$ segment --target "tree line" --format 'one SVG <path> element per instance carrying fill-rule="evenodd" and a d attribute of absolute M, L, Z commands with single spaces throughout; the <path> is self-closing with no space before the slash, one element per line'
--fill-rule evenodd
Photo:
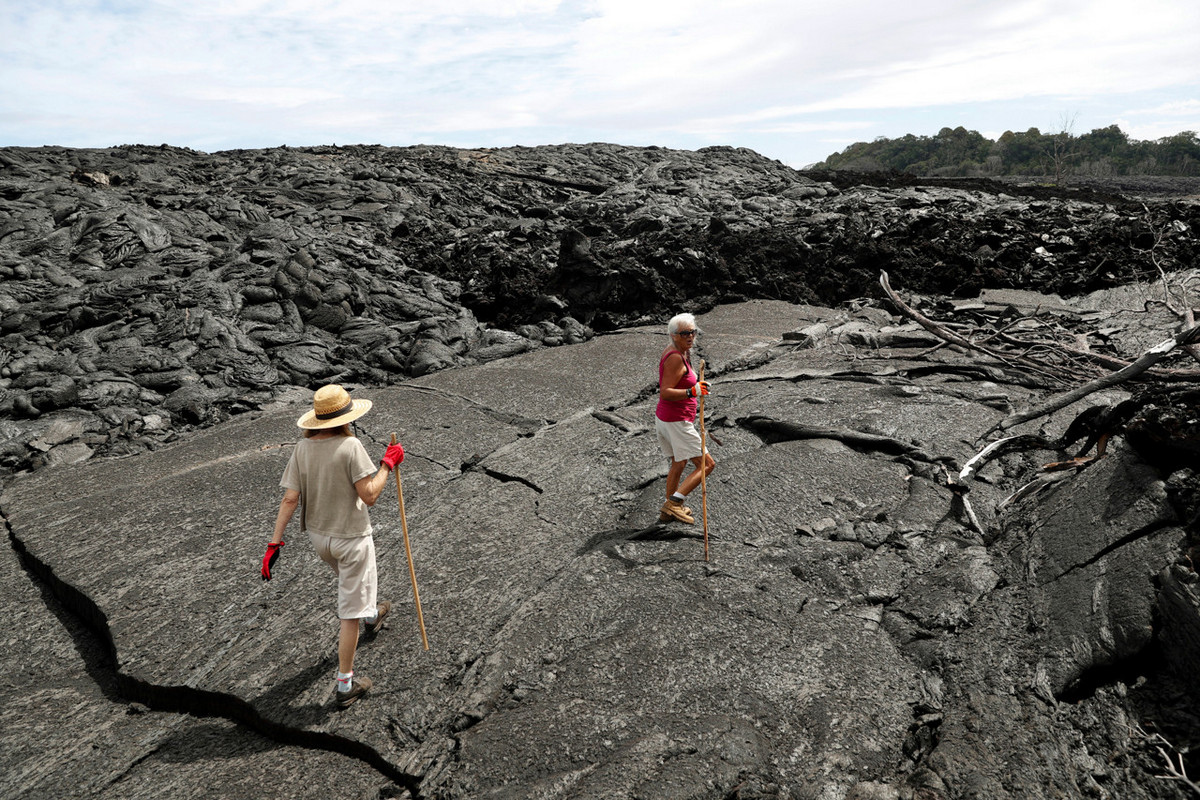
<path fill-rule="evenodd" d="M 1102 177 L 1129 175 L 1200 176 L 1200 139 L 1193 130 L 1151 141 L 1132 140 L 1115 124 L 1077 136 L 1068 131 L 1044 133 L 1034 126 L 1023 132 L 1007 131 L 994 141 L 971 129 L 943 127 L 935 136 L 908 135 L 893 139 L 881 137 L 869 142 L 857 142 L 813 166 L 817 169 L 895 170 L 923 176 L 957 177 L 1015 175 L 1053 177 L 1056 181 L 1070 175 Z"/>

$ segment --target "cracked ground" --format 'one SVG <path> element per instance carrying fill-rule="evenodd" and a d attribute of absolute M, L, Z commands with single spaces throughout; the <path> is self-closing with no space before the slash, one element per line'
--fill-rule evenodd
<path fill-rule="evenodd" d="M 394 431 L 408 451 L 401 471 L 406 513 L 430 650 L 421 649 L 396 499 L 389 493 L 372 510 L 383 598 L 397 604 L 386 631 L 361 645 L 355 669 L 376 681 L 371 695 L 344 712 L 333 711 L 334 579 L 293 526 L 272 583 L 260 582 L 257 566 L 273 520 L 299 406 L 244 417 L 139 457 L 46 470 L 9 483 L 1 500 L 14 548 L 6 604 L 25 621 L 5 654 L 12 683 L 4 708 L 3 796 L 65 796 L 152 797 L 167 785 L 183 796 L 510 798 L 955 797 L 1101 796 L 1090 787 L 1136 787 L 1143 774 L 1100 748 L 1133 750 L 1116 732 L 1123 706 L 1099 685 L 1064 713 L 1062 701 L 1097 667 L 1136 657 L 1150 639 L 1153 564 L 1169 564 L 1179 537 L 1157 475 L 1122 450 L 1019 515 L 996 508 L 1031 471 L 1031 460 L 1013 456 L 986 468 L 971 495 L 983 532 L 955 512 L 942 464 L 963 464 L 978 448 L 976 437 L 1034 393 L 1028 387 L 961 378 L 962 355 L 860 347 L 837 339 L 803 350 L 780 337 L 818 321 L 839 322 L 835 311 L 755 301 L 702 315 L 699 349 L 714 388 L 705 408 L 717 468 L 707 483 L 708 562 L 698 494 L 696 526 L 657 523 L 667 465 L 653 437 L 654 368 L 667 337 L 657 328 L 637 328 L 361 393 L 375 401 L 359 432 L 377 458 Z M 1064 427 L 1070 408 L 1045 424 Z"/>

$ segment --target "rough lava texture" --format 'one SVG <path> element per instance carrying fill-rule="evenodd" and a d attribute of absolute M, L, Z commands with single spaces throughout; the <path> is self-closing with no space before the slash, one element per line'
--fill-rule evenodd
<path fill-rule="evenodd" d="M 587 340 L 596 332 L 661 320 L 678 311 L 756 298 L 828 306 L 874 294 L 881 269 L 907 291 L 972 298 L 984 289 L 1018 288 L 1067 295 L 1155 279 L 1160 268 L 1195 264 L 1200 221 L 1196 203 L 1173 196 L 1153 202 L 1099 191 L 973 180 L 918 183 L 900 176 L 800 173 L 748 150 L 718 147 L 689 151 L 593 144 L 475 150 L 428 146 L 281 148 L 207 154 L 180 148 L 129 146 L 106 149 L 0 148 L 0 465 L 10 471 L 154 449 L 182 432 L 215 423 L 327 381 L 382 386 L 439 370 Z"/>
<path fill-rule="evenodd" d="M 333 148 L 206 154 L 154 148 L 2 150 L 1 313 L 6 478 L 0 500 L 11 544 L 0 601 L 12 620 L 2 663 L 9 686 L 0 703 L 0 797 L 811 798 L 815 800 L 1188 797 L 1160 755 L 1196 745 L 1196 700 L 1189 679 L 1200 656 L 1200 603 L 1190 557 L 1200 493 L 1187 457 L 1154 437 L 1191 424 L 1161 402 L 1095 463 L 1047 479 L 1040 466 L 1063 452 L 1012 453 L 985 465 L 968 494 L 978 525 L 948 483 L 997 421 L 1063 387 L 939 343 L 870 297 L 880 268 L 930 315 L 1006 311 L 1086 336 L 1128 360 L 1172 331 L 1159 286 L 1126 281 L 1161 264 L 1190 265 L 1197 208 L 1182 199 L 1139 204 L 1094 192 L 1021 194 L 1021 187 L 884 186 L 804 176 L 743 150 L 673 151 L 593 145 L 501 150 Z M 334 578 L 293 528 L 271 583 L 257 577 L 298 417 L 314 386 L 336 378 L 376 403 L 358 431 L 376 458 L 394 431 L 405 445 L 403 495 L 430 649 L 422 650 L 394 493 L 373 508 L 383 596 L 397 604 L 387 629 L 361 644 L 357 667 L 377 688 L 345 712 L 333 710 Z M 715 392 L 706 400 L 706 432 L 717 463 L 693 526 L 656 522 L 667 466 L 653 438 L 654 374 L 668 311 L 699 309 L 699 349 Z M 1017 430 L 1055 438 L 1089 405 L 1130 396 L 1110 389 Z M 1116 231 L 1151 230 L 1146 248 Z"/>

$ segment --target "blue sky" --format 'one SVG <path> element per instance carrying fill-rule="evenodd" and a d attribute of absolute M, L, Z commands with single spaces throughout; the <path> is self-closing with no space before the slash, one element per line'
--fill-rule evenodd
<path fill-rule="evenodd" d="M 1153 139 L 1200 128 L 1200 7 L 1196 0 L 767 0 L 390 0 L 0 0 L 0 145 L 93 147 L 163 143 L 203 150 L 332 144 L 441 144 L 466 148 L 596 141 L 690 149 L 711 145 L 745 146 L 798 168 L 817 161 L 855 142 L 962 126 L 994 139 L 1007 129 L 1084 132 L 1116 123 L 1133 139 Z"/>

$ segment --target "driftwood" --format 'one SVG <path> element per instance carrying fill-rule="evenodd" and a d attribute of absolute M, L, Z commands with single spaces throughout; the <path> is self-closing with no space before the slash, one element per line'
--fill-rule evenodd
<path fill-rule="evenodd" d="M 1023 486 L 1000 502 L 998 508 L 1003 509 L 1023 498 L 1037 493 L 1049 486 L 1063 481 L 1070 477 L 1072 473 L 1068 472 L 1051 472 L 1039 476 Z"/>
<path fill-rule="evenodd" d="M 892 288 L 886 271 L 881 271 L 879 282 L 883 290 L 893 304 L 899 311 L 936 336 L 953 345 L 984 354 L 995 360 L 1007 365 L 1018 365 L 1035 372 L 1063 381 L 1069 380 L 1071 376 L 1063 373 L 1071 371 L 1057 368 L 1041 360 L 1022 354 L 1008 354 L 980 343 L 974 342 L 927 318 L 906 304 Z"/>
<path fill-rule="evenodd" d="M 1159 274 L 1163 289 L 1164 297 L 1162 301 L 1163 305 L 1178 316 L 1181 320 L 1184 328 L 1193 328 L 1196 324 L 1194 313 L 1190 297 L 1185 288 L 1183 297 L 1177 302 L 1173 301 L 1171 295 L 1172 282 L 1153 250 L 1161 243 L 1162 233 L 1156 233 L 1155 244 L 1151 249 L 1150 258 Z M 1184 344 L 1181 348 L 1196 361 L 1200 363 L 1200 349 L 1194 344 Z M 1148 216 L 1150 210 L 1143 204 Z"/>
<path fill-rule="evenodd" d="M 984 434 L 1005 430 L 1052 413 L 1098 391 L 1116 386 L 1143 375 L 1156 378 L 1171 376 L 1177 379 L 1200 379 L 1200 373 L 1194 370 L 1149 374 L 1152 367 L 1177 348 L 1185 348 L 1190 354 L 1200 340 L 1200 327 L 1195 324 L 1190 304 L 1177 306 L 1168 302 L 1168 306 L 1184 320 L 1186 327 L 1174 336 L 1151 348 L 1131 363 L 1090 352 L 1079 345 L 1072 347 L 1050 341 L 1031 342 L 1004 335 L 1003 330 L 991 335 L 987 341 L 1022 347 L 1024 352 L 1016 354 L 1006 353 L 994 347 L 975 342 L 924 316 L 904 302 L 892 288 L 886 272 L 881 272 L 879 282 L 890 301 L 903 314 L 946 342 L 986 355 L 1011 367 L 1022 367 L 1042 375 L 1047 375 L 1065 383 L 1076 381 L 1085 376 L 1078 366 L 1079 359 L 1084 358 L 1112 367 L 1120 365 L 1115 372 L 1099 375 L 1074 388 L 1056 395 L 1038 406 L 1002 419 Z M 1054 358 L 1057 363 L 1027 355 L 1028 351 L 1035 346 Z"/>
<path fill-rule="evenodd" d="M 1000 363 L 1006 371 L 1024 371 L 1029 377 L 1051 378 L 1063 384 L 1078 383 L 1074 388 L 1056 394 L 1032 408 L 1005 417 L 985 432 L 981 438 L 1051 414 L 1096 392 L 1134 380 L 1200 380 L 1200 370 L 1155 370 L 1154 366 L 1179 348 L 1200 361 L 1200 326 L 1196 325 L 1190 303 L 1172 303 L 1169 296 L 1162 302 L 1183 321 L 1183 329 L 1129 362 L 1112 356 L 1091 352 L 1084 334 L 1062 331 L 1061 341 L 1049 336 L 1043 339 L 1010 333 L 1020 319 L 988 330 L 958 323 L 940 323 L 929 319 L 904 302 L 892 288 L 886 272 L 881 272 L 879 282 L 891 303 L 901 313 L 944 342 Z M 1124 408 L 1137 403 L 1128 401 L 1115 407 L 1095 406 L 1079 416 L 1060 439 L 1052 441 L 1038 434 L 1010 435 L 987 444 L 956 473 L 946 472 L 946 484 L 955 496 L 954 509 L 972 529 L 983 532 L 968 498 L 972 482 L 983 465 L 1005 453 L 1035 449 L 1062 450 L 1079 438 L 1088 438 L 1084 448 L 1075 459 L 1045 466 L 1048 472 L 1019 488 L 999 504 L 1000 509 L 1069 478 L 1071 467 L 1080 468 L 1103 455 L 1104 441 L 1120 430 L 1136 408 Z M 1095 458 L 1083 459 L 1082 455 L 1094 443 L 1098 449 Z M 1113 371 L 1098 374 L 1104 367 Z"/>
<path fill-rule="evenodd" d="M 1200 370 L 1190 369 L 1176 369 L 1164 370 L 1151 367 L 1142 374 L 1144 378 L 1164 382 L 1189 382 L 1200 381 Z M 1064 351 L 1069 353 L 1094 362 L 1099 365 L 1113 369 L 1120 369 L 1129 366 L 1132 362 L 1110 355 L 1093 352 L 1082 347 L 1075 347 L 1063 346 Z"/>
<path fill-rule="evenodd" d="M 1138 359 L 1121 370 L 1098 378 L 1072 390 L 1057 395 L 1041 405 L 1023 413 L 1011 415 L 998 422 L 991 430 L 1004 430 L 1046 415 L 1065 407 L 1097 391 L 1113 387 L 1140 375 L 1179 346 L 1189 346 L 1200 340 L 1200 326 L 1192 326 L 1146 351 Z"/>
<path fill-rule="evenodd" d="M 1153 745 L 1165 764 L 1166 774 L 1155 776 L 1161 779 L 1177 781 L 1188 787 L 1195 795 L 1200 796 L 1200 786 L 1188 776 L 1183 754 L 1169 741 L 1159 733 L 1150 734 L 1137 722 L 1129 723 L 1129 733 L 1138 737 L 1148 744 Z"/>
<path fill-rule="evenodd" d="M 967 462 L 956 476 L 952 476 L 948 482 L 953 487 L 958 486 L 964 492 L 969 490 L 969 485 L 980 468 L 993 459 L 1010 452 L 1014 452 L 1037 448 L 1042 449 L 1055 449 L 1056 445 L 1043 437 L 1035 435 L 1017 435 L 994 441 L 985 447 Z"/>

